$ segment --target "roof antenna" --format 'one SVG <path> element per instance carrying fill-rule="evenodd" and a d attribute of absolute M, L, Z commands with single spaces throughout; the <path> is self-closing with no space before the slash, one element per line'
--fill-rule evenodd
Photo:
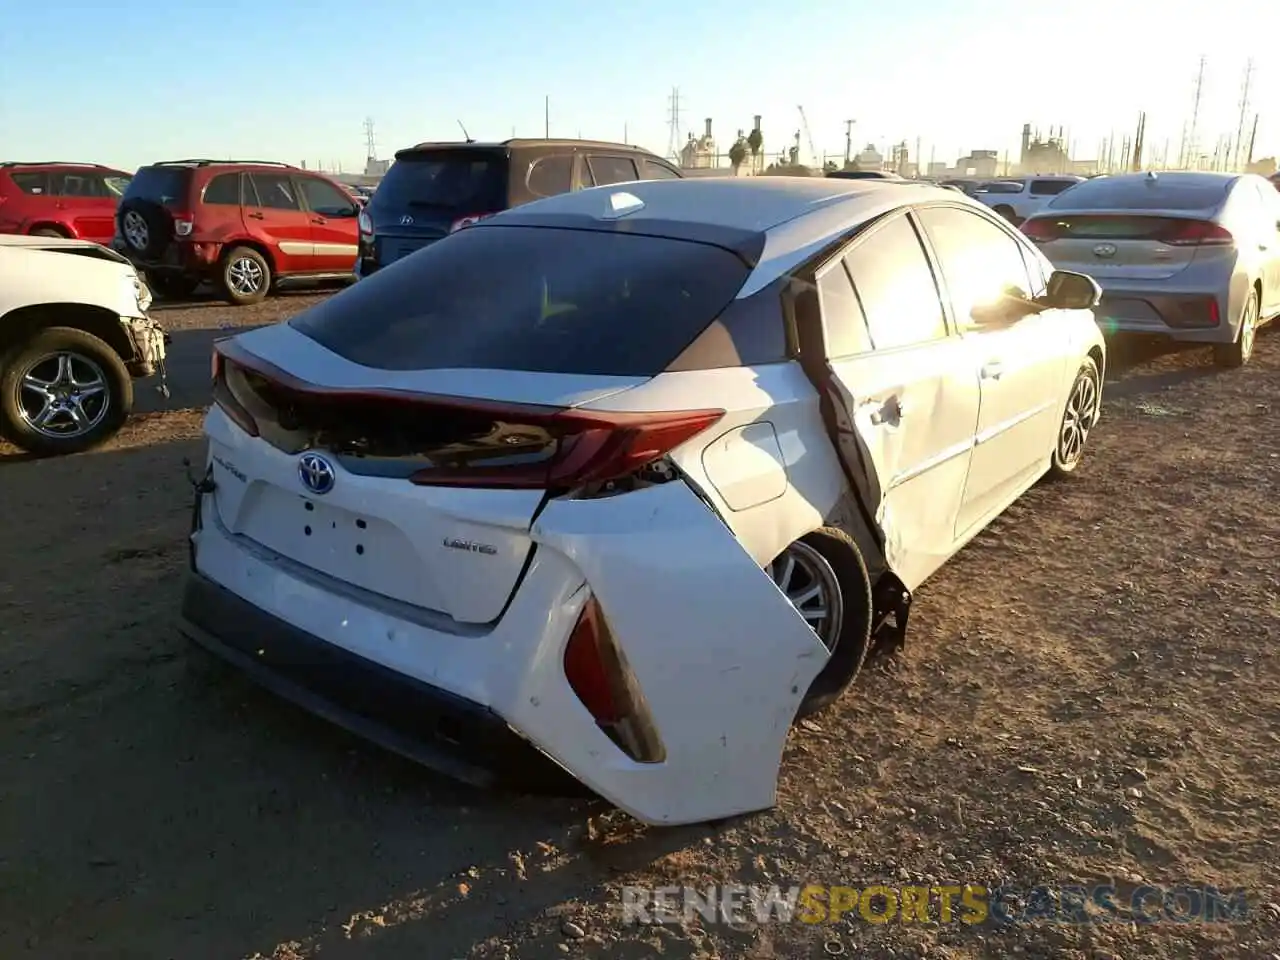
<path fill-rule="evenodd" d="M 457 121 L 464 135 L 465 141 L 468 143 L 473 143 L 476 141 L 470 137 L 464 125 L 460 119 Z"/>

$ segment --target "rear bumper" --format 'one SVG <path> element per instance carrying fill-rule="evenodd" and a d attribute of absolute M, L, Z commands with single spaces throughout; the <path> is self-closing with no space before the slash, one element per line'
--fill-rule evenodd
<path fill-rule="evenodd" d="M 519 735 L 491 710 L 344 650 L 267 613 L 204 576 L 194 572 L 188 577 L 179 627 L 187 637 L 234 666 L 277 695 L 365 739 L 455 779 L 481 787 L 582 795 L 590 792 Z"/>
<path fill-rule="evenodd" d="M 1205 343 L 1233 342 L 1236 325 L 1227 297 L 1219 293 L 1187 290 L 1171 290 L 1166 286 L 1119 285 L 1100 280 L 1104 297 L 1095 312 L 1099 326 L 1108 334 L 1142 334 L 1163 336 L 1179 341 Z"/>

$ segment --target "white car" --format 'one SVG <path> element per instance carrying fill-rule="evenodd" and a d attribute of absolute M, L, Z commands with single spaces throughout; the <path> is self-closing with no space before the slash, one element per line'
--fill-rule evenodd
<path fill-rule="evenodd" d="M 1053 263 L 1064 269 L 1088 271 L 1104 288 L 1099 318 L 1106 332 L 1153 335 L 1177 341 L 1212 344 L 1218 366 L 1241 367 L 1252 357 L 1257 329 L 1280 314 L 1280 194 L 1261 176 L 1213 172 L 1153 172 L 1098 178 L 1060 196 L 1020 228 Z"/>
<path fill-rule="evenodd" d="M 217 343 L 206 477 L 198 483 L 183 631 L 287 697 L 407 755 L 479 784 L 558 770 L 646 823 L 678 825 L 772 806 L 784 742 L 793 719 L 834 699 L 856 675 L 877 628 L 904 629 L 912 594 L 926 578 L 1043 474 L 1073 471 L 1099 414 L 1105 345 L 1091 313 L 1099 288 L 1089 277 L 1052 271 L 1025 238 L 972 200 L 938 187 L 858 180 L 760 177 L 626 183 L 540 200 L 471 225 L 290 320 Z"/>
<path fill-rule="evenodd" d="M 1056 197 L 1077 184 L 1083 182 L 1087 178 L 1071 175 L 1054 175 L 1003 179 L 988 182 L 976 188 L 972 196 L 1015 225 L 1036 213 Z"/>
<path fill-rule="evenodd" d="M 50 237 L 0 235 L 0 436 L 34 454 L 53 455 L 87 450 L 111 438 L 126 420 L 133 405 L 133 380 L 163 373 L 167 338 L 158 323 L 147 315 L 152 295 L 128 260 L 108 248 L 88 241 Z"/>

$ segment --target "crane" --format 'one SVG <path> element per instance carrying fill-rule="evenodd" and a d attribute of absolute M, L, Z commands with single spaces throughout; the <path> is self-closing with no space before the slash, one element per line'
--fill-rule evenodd
<path fill-rule="evenodd" d="M 821 158 L 818 156 L 807 120 L 803 106 L 799 104 L 798 109 L 802 123 L 802 127 L 809 147 L 814 168 L 821 166 Z"/>

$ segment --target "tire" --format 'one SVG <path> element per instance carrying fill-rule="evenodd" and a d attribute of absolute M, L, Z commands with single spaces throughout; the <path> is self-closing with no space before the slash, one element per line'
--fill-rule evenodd
<path fill-rule="evenodd" d="M 55 228 L 47 227 L 49 228 L 41 228 L 31 231 L 30 235 L 34 237 L 57 238 L 66 238 L 66 234 Z"/>
<path fill-rule="evenodd" d="M 1011 223 L 1017 219 L 1016 214 L 1013 208 L 1004 204 L 994 206 L 993 211 Z"/>
<path fill-rule="evenodd" d="M 1214 349 L 1215 364 L 1222 368 L 1231 369 L 1243 367 L 1252 357 L 1259 320 L 1259 304 L 1258 295 L 1255 288 L 1251 293 L 1241 316 L 1241 323 L 1235 339 L 1231 344 L 1215 344 Z"/>
<path fill-rule="evenodd" d="M 1082 460 L 1090 431 L 1099 418 L 1101 387 L 1098 367 L 1092 357 L 1085 357 L 1071 386 L 1061 421 L 1051 460 L 1049 475 L 1053 478 L 1062 478 L 1074 472 Z"/>
<path fill-rule="evenodd" d="M 833 703 L 856 678 L 865 660 L 871 644 L 872 602 L 870 579 L 862 555 L 853 539 L 837 528 L 824 527 L 791 544 L 766 570 L 783 593 L 792 596 L 804 593 L 814 582 L 827 581 L 826 588 L 835 591 L 831 598 L 821 598 L 827 605 L 829 619 L 816 625 L 815 632 L 832 653 L 828 662 L 810 686 L 798 709 L 796 720 L 811 715 Z M 794 561 L 795 568 L 787 584 L 787 559 Z M 797 606 L 803 616 L 809 604 L 803 604 Z"/>
<path fill-rule="evenodd" d="M 0 375 L 0 432 L 19 448 L 40 456 L 54 456 L 80 452 L 98 446 L 118 433 L 133 407 L 133 384 L 121 358 L 106 342 L 82 330 L 66 327 L 43 328 L 6 355 Z M 57 397 L 51 403 L 31 387 L 28 377 L 45 383 L 49 392 L 45 397 Z M 101 392 L 85 393 L 91 379 L 98 382 Z M 85 421 L 78 425 L 71 410 L 78 410 Z M 39 419 L 42 413 L 49 417 L 43 425 Z M 48 408 L 55 405 L 59 408 L 49 416 Z M 75 381 L 67 380 L 68 369 Z"/>
<path fill-rule="evenodd" d="M 243 306 L 261 302 L 271 289 L 273 279 L 270 264 L 258 251 L 248 247 L 235 247 L 223 257 L 220 265 L 219 282 L 225 299 L 234 305 Z"/>
<path fill-rule="evenodd" d="M 126 246 L 134 255 L 146 260 L 157 260 L 161 258 L 173 235 L 173 217 L 162 205 L 142 200 L 129 200 L 121 205 L 117 214 L 117 226 Z"/>
<path fill-rule="evenodd" d="M 183 275 L 162 275 L 160 276 L 148 276 L 147 281 L 148 285 L 164 299 L 188 299 L 200 285 L 200 278 Z"/>

